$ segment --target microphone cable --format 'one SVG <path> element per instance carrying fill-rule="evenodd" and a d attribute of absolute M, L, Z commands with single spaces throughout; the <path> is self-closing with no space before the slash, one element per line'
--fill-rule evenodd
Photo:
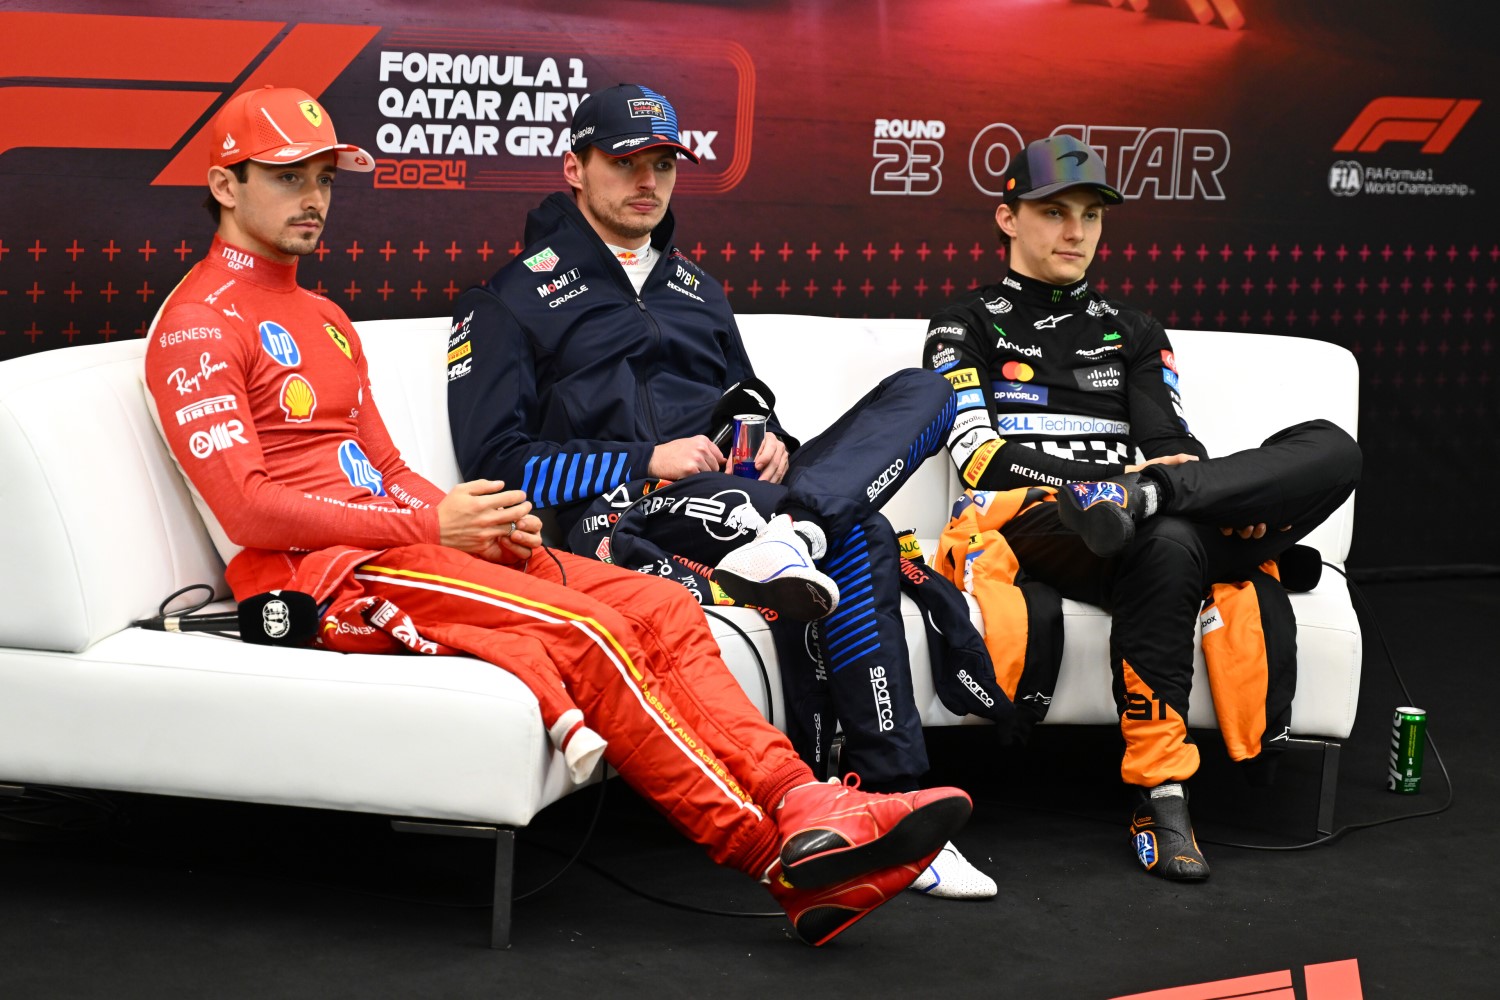
<path fill-rule="evenodd" d="M 164 619 L 168 617 L 184 617 L 198 612 L 214 601 L 216 593 L 214 586 L 203 583 L 195 583 L 183 587 L 165 597 L 158 606 L 156 617 Z M 202 590 L 208 593 L 206 597 L 181 612 L 168 612 L 168 607 L 174 600 L 195 590 Z M 240 636 L 223 631 L 204 629 L 199 634 L 207 634 L 238 641 Z"/>

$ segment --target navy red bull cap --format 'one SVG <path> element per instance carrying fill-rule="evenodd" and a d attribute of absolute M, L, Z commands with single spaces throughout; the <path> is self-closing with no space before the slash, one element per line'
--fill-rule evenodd
<path fill-rule="evenodd" d="M 619 84 L 594 93 L 581 102 L 573 116 L 570 139 L 574 152 L 590 145 L 613 157 L 622 157 L 642 150 L 670 147 L 696 164 L 700 158 L 681 143 L 676 112 L 665 96 L 640 85 Z"/>
<path fill-rule="evenodd" d="M 1120 204 L 1125 200 L 1122 194 L 1107 182 L 1104 161 L 1091 147 L 1070 135 L 1056 135 L 1029 143 L 1020 154 L 1014 157 L 1002 183 L 1002 200 L 1011 205 L 1017 200 L 1037 200 L 1071 187 L 1088 186 L 1097 189 L 1107 204 Z"/>

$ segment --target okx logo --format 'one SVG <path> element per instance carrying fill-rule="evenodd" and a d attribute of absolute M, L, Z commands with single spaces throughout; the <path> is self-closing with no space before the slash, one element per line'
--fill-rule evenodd
<path fill-rule="evenodd" d="M 223 102 L 236 94 L 293 79 L 316 99 L 381 29 L 375 26 L 315 24 L 260 21 L 23 12 L 0 13 L 0 37 L 5 38 L 5 77 L 56 80 L 60 85 L 0 86 L 0 154 L 20 147 L 170 150 L 175 154 L 152 184 L 202 186 L 207 159 L 208 124 Z"/>
<path fill-rule="evenodd" d="M 1382 97 L 1370 101 L 1332 148 L 1338 152 L 1374 152 L 1391 142 L 1421 143 L 1420 153 L 1442 154 L 1480 106 L 1481 101 L 1473 99 Z"/>

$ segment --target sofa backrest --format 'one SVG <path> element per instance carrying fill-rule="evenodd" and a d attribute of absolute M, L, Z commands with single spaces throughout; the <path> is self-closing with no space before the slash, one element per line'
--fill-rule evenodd
<path fill-rule="evenodd" d="M 41 352 L 0 363 L 0 559 L 0 646 L 77 652 L 154 611 L 165 596 L 188 583 L 208 583 L 223 596 L 223 566 L 150 415 L 141 383 L 143 338 Z"/>
<path fill-rule="evenodd" d="M 0 556 L 0 646 L 75 652 L 154 612 L 162 597 L 187 584 L 209 583 L 223 596 L 222 562 L 150 415 L 141 379 L 144 339 L 45 351 L 0 364 Z M 1337 346 L 1296 338 L 1185 331 L 1173 334 L 1190 422 L 1214 455 L 1250 447 L 1281 426 L 1317 415 L 1355 431 L 1358 375 L 1352 355 Z M 917 362 L 926 326 L 922 320 L 856 320 L 752 313 L 739 319 L 756 370 L 778 393 L 778 414 L 804 441 L 820 431 L 885 375 Z M 359 322 L 375 395 L 392 435 L 411 466 L 445 489 L 459 481 L 446 416 L 445 355 L 450 322 L 442 317 Z M 884 508 L 893 525 L 936 538 L 959 486 L 945 455 L 930 460 Z M 1345 560 L 1352 529 L 1352 501 L 1308 539 L 1331 561 Z"/>
<path fill-rule="evenodd" d="M 1323 416 L 1356 435 L 1358 408 L 1358 372 L 1353 355 L 1342 347 L 1314 340 L 1270 335 L 1186 330 L 1169 332 L 1180 374 L 1185 411 L 1193 432 L 1214 456 L 1254 447 L 1275 431 L 1297 422 Z M 738 318 L 743 339 L 759 376 L 777 393 L 777 413 L 788 430 L 805 441 L 829 425 L 845 408 L 893 370 L 920 365 L 926 320 L 826 318 L 784 314 L 741 314 Z M 936 539 L 962 487 L 945 452 L 925 464 L 883 508 L 894 528 L 915 528 L 919 537 Z M 1306 539 L 1330 561 L 1344 562 L 1352 538 L 1353 498 Z"/>

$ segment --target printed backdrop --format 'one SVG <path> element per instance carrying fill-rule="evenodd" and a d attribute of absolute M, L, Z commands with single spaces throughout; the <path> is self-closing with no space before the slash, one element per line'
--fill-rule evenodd
<path fill-rule="evenodd" d="M 1351 568 L 1500 564 L 1496 419 L 1496 311 L 1500 242 L 1484 150 L 1496 147 L 1492 42 L 1497 19 L 1487 5 L 1436 0 L 989 0 L 796 0 L 360 3 L 0 2 L 0 357 L 142 334 L 164 296 L 207 245 L 212 226 L 202 207 L 206 123 L 230 95 L 269 83 L 302 87 L 323 100 L 343 137 L 378 156 L 375 174 L 341 178 L 323 246 L 302 265 L 303 282 L 336 300 L 356 320 L 447 313 L 453 298 L 516 252 L 525 211 L 560 183 L 567 122 L 581 95 L 616 82 L 642 82 L 670 96 L 702 164 L 683 166 L 674 200 L 680 245 L 723 281 L 738 311 L 917 317 L 1005 268 L 991 226 L 999 176 L 1025 141 L 1066 130 L 1096 146 L 1129 202 L 1110 213 L 1094 274 L 1098 286 L 1151 311 L 1169 327 L 1266 332 L 1330 340 L 1356 352 L 1362 373 L 1361 438 L 1367 457 Z M 1243 377 L 1275 384 L 1276 370 L 1246 357 Z"/>

